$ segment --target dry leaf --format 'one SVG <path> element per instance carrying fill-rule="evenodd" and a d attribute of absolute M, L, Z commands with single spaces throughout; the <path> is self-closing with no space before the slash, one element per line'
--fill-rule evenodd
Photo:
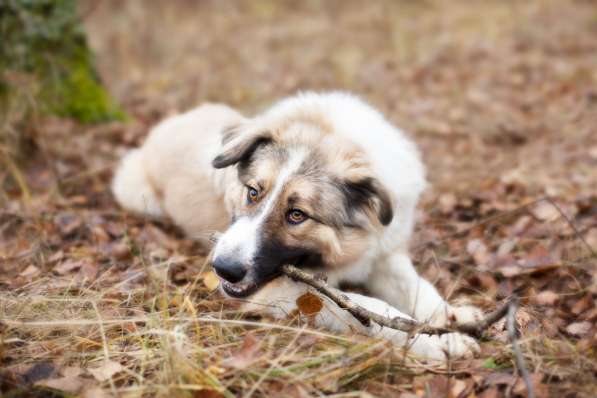
<path fill-rule="evenodd" d="M 23 277 L 33 277 L 39 274 L 40 273 L 40 269 L 37 267 L 33 265 L 30 265 L 24 269 L 19 275 Z"/>
<path fill-rule="evenodd" d="M 467 384 L 465 381 L 458 379 L 454 379 L 450 380 L 450 382 L 451 386 L 450 391 L 450 396 L 456 398 L 463 394 L 467 388 Z"/>
<path fill-rule="evenodd" d="M 102 365 L 96 368 L 89 368 L 88 371 L 93 375 L 95 379 L 101 382 L 108 380 L 112 377 L 117 373 L 121 372 L 124 368 L 120 363 L 110 360 L 105 360 Z"/>
<path fill-rule="evenodd" d="M 579 315 L 589 309 L 594 305 L 594 301 L 591 294 L 587 294 L 580 299 L 572 306 L 571 311 L 574 315 Z"/>
<path fill-rule="evenodd" d="M 238 369 L 245 369 L 253 363 L 259 358 L 259 349 L 260 345 L 258 340 L 253 333 L 250 332 L 245 335 L 241 348 L 229 358 L 222 362 L 224 365 L 230 367 Z"/>
<path fill-rule="evenodd" d="M 525 267 L 534 268 L 551 267 L 559 263 L 551 256 L 549 252 L 545 246 L 539 244 L 534 247 L 526 257 L 522 263 Z"/>
<path fill-rule="evenodd" d="M 466 249 L 468 253 L 472 256 L 476 264 L 480 266 L 486 266 L 489 262 L 491 258 L 491 254 L 483 241 L 479 239 L 473 239 L 467 243 Z"/>
<path fill-rule="evenodd" d="M 502 385 L 511 385 L 515 383 L 516 377 L 509 373 L 499 372 L 492 372 L 485 378 L 483 382 L 485 386 Z"/>
<path fill-rule="evenodd" d="M 74 213 L 69 212 L 65 212 L 57 215 L 54 219 L 55 223 L 58 227 L 62 236 L 65 237 L 72 235 L 73 233 L 83 225 L 83 221 L 80 216 Z"/>
<path fill-rule="evenodd" d="M 130 247 L 126 244 L 121 242 L 117 242 L 108 246 L 108 253 L 113 257 L 118 260 L 124 260 L 132 257 L 132 252 Z"/>
<path fill-rule="evenodd" d="M 566 327 L 566 331 L 570 334 L 576 336 L 583 336 L 588 334 L 592 329 L 592 323 L 587 321 L 582 321 L 584 322 L 576 322 L 571 324 Z"/>
<path fill-rule="evenodd" d="M 510 265 L 508 266 L 504 266 L 499 268 L 498 271 L 500 273 L 506 278 L 511 278 L 519 275 L 523 272 L 522 271 L 521 267 L 514 265 Z"/>
<path fill-rule="evenodd" d="M 83 266 L 84 262 L 79 260 L 73 260 L 71 259 L 59 264 L 52 269 L 57 273 L 61 275 L 64 275 L 80 268 Z"/>
<path fill-rule="evenodd" d="M 536 295 L 532 297 L 531 296 L 531 300 L 534 304 L 544 306 L 552 306 L 558 301 L 559 297 L 559 295 L 553 291 L 547 290 L 548 291 L 543 291 Z"/>
<path fill-rule="evenodd" d="M 85 380 L 80 377 L 81 373 L 81 369 L 77 367 L 70 367 L 62 370 L 63 377 L 53 379 L 43 380 L 34 384 L 65 391 L 71 393 L 76 393 L 80 391 L 85 384 Z"/>
<path fill-rule="evenodd" d="M 322 299 L 318 296 L 310 292 L 306 292 L 306 293 L 299 297 L 296 301 L 297 306 L 301 314 L 307 316 L 313 316 L 319 313 L 323 307 L 323 303 Z"/>
<path fill-rule="evenodd" d="M 547 222 L 552 221 L 559 217 L 560 214 L 554 205 L 547 201 L 543 200 L 536 205 L 531 209 L 531 212 L 538 220 Z"/>
<path fill-rule="evenodd" d="M 455 208 L 457 204 L 457 200 L 456 196 L 452 193 L 447 193 L 440 195 L 438 202 L 440 209 L 442 213 L 447 214 L 451 213 Z"/>
<path fill-rule="evenodd" d="M 531 373 L 529 377 L 535 396 L 539 397 L 543 397 L 547 396 L 547 386 L 542 383 L 542 375 L 538 373 Z M 515 396 L 527 396 L 527 388 L 525 383 L 522 378 L 519 377 L 512 390 Z"/>
<path fill-rule="evenodd" d="M 208 271 L 203 274 L 203 281 L 204 285 L 208 288 L 209 291 L 214 291 L 218 288 L 220 284 L 220 280 L 218 276 L 212 271 Z"/>

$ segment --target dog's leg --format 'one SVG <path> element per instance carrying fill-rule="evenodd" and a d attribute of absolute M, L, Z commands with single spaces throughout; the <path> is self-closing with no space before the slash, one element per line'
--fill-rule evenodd
<path fill-rule="evenodd" d="M 470 306 L 451 306 L 443 299 L 432 284 L 418 275 L 409 257 L 402 253 L 396 253 L 375 264 L 367 284 L 373 295 L 382 299 L 420 321 L 427 322 L 435 326 L 444 326 L 454 322 L 460 323 L 476 321 L 482 319 L 482 313 L 478 308 Z"/>
<path fill-rule="evenodd" d="M 366 327 L 357 320 L 347 311 L 338 307 L 334 302 L 314 292 L 322 298 L 323 305 L 320 311 L 310 318 L 315 325 L 330 332 L 341 333 L 345 334 L 354 332 L 391 341 L 399 347 L 404 347 L 406 352 L 410 355 L 433 362 L 444 363 L 449 359 L 453 359 L 471 356 L 480 349 L 475 340 L 468 336 L 457 333 L 452 333 L 440 335 L 427 335 L 419 334 L 411 336 L 404 332 L 382 327 L 376 324 Z M 282 319 L 298 313 L 296 299 L 313 290 L 305 284 L 294 282 L 285 277 L 280 277 L 266 285 L 245 304 L 244 309 L 248 311 L 267 313 L 275 318 Z M 353 293 L 344 293 L 355 303 L 373 312 L 390 317 L 410 317 L 381 300 Z"/>

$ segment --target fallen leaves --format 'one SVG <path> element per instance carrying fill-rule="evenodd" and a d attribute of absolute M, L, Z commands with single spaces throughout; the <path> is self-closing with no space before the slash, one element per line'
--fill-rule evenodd
<path fill-rule="evenodd" d="M 81 368 L 75 367 L 69 367 L 61 370 L 62 377 L 51 379 L 44 380 L 37 383 L 36 384 L 75 394 L 81 391 L 86 382 L 81 376 L 82 372 Z"/>
<path fill-rule="evenodd" d="M 113 361 L 133 370 L 113 373 L 114 382 L 133 387 L 140 377 L 146 385 L 180 385 L 180 371 L 167 372 L 170 337 L 151 333 L 182 326 L 193 377 L 205 368 L 212 377 L 200 383 L 220 382 L 231 391 L 227 396 L 242 395 L 263 376 L 253 396 L 312 396 L 327 390 L 341 394 L 374 385 L 386 388 L 379 396 L 426 397 L 496 397 L 525 395 L 524 386 L 515 374 L 504 331 L 497 331 L 494 341 L 481 343 L 484 353 L 479 363 L 453 376 L 401 371 L 401 355 L 386 346 L 383 354 L 371 353 L 369 343 L 343 347 L 324 339 L 301 343 L 285 351 L 295 332 L 265 331 L 237 325 L 175 324 L 176 316 L 237 319 L 238 314 L 215 294 L 219 280 L 213 273 L 201 275 L 204 250 L 166 222 L 154 222 L 119 210 L 108 192 L 112 169 L 118 157 L 145 138 L 148 129 L 169 111 L 189 107 L 195 98 L 213 98 L 250 111 L 302 87 L 326 87 L 349 81 L 418 141 L 433 185 L 423 202 L 414 237 L 424 242 L 412 254 L 416 263 L 446 295 L 470 297 L 486 308 L 514 294 L 522 297 L 521 342 L 531 371 L 537 396 L 567 396 L 593 385 L 597 284 L 596 262 L 578 236 L 597 248 L 595 105 L 595 55 L 594 6 L 582 1 L 571 7 L 549 3 L 521 2 L 514 9 L 506 2 L 418 5 L 380 4 L 363 7 L 356 2 L 343 2 L 322 14 L 310 5 L 270 7 L 254 21 L 246 19 L 253 6 L 231 11 L 223 20 L 219 8 L 185 6 L 181 1 L 158 7 L 122 7 L 120 29 L 112 29 L 113 7 L 100 4 L 87 19 L 105 71 L 129 71 L 134 64 L 133 80 L 110 81 L 132 117 L 125 123 L 84 127 L 63 119 L 42 120 L 39 131 L 41 156 L 32 156 L 23 173 L 32 191 L 31 203 L 25 206 L 3 171 L 0 213 L 0 310 L 3 316 L 39 320 L 97 319 L 86 299 L 98 300 L 102 318 L 152 317 L 148 322 L 105 326 Z M 79 395 L 94 398 L 106 396 L 108 381 L 99 382 L 85 367 L 98 368 L 103 343 L 98 329 L 91 326 L 72 331 L 48 326 L 38 331 L 2 329 L 2 366 L 40 361 L 26 378 L 29 382 L 49 380 L 73 391 L 83 381 Z M 160 31 L 139 31 L 137 18 L 167 24 L 176 35 L 176 43 L 161 40 Z M 240 31 L 252 33 L 252 51 L 239 52 L 220 44 Z M 322 302 L 308 296 L 296 304 L 304 318 L 320 313 Z M 172 76 L 170 62 L 153 62 L 157 51 L 166 60 L 190 54 Z M 210 385 L 187 394 L 199 397 L 220 396 L 219 389 Z M 47 360 L 66 359 L 82 372 L 67 371 Z M 374 367 L 346 376 L 348 369 L 373 359 Z M 576 227 L 576 232 L 543 195 L 549 195 Z M 140 38 L 154 51 L 129 51 Z M 293 43 L 312 43 L 297 59 Z M 270 359 L 285 352 L 284 361 L 274 368 Z M 248 84 L 238 84 L 238 76 L 258 76 Z M 197 20 L 207 24 L 204 34 L 197 35 Z M 329 49 L 335 49 L 330 73 Z M 156 77 L 166 89 L 155 90 Z M 233 358 L 225 368 L 223 358 Z M 273 54 L 280 62 L 268 62 Z"/>
<path fill-rule="evenodd" d="M 37 267 L 33 265 L 29 265 L 29 266 L 19 273 L 19 276 L 26 278 L 32 278 L 40 274 L 41 270 Z"/>
<path fill-rule="evenodd" d="M 79 269 L 83 266 L 84 262 L 83 260 L 68 260 L 66 261 L 61 263 L 54 267 L 53 270 L 57 273 L 61 275 L 64 275 L 72 272 Z"/>
<path fill-rule="evenodd" d="M 124 367 L 118 362 L 110 360 L 105 360 L 100 366 L 88 369 L 89 373 L 91 373 L 97 381 L 102 382 L 107 380 L 111 378 L 118 373 L 124 370 Z"/>
<path fill-rule="evenodd" d="M 539 373 L 531 373 L 529 377 L 534 393 L 536 397 L 544 397 L 549 395 L 547 387 L 543 382 L 543 375 Z M 512 389 L 512 393 L 518 396 L 524 396 L 528 394 L 527 387 L 523 379 L 522 378 L 518 378 Z"/>
<path fill-rule="evenodd" d="M 553 291 L 547 290 L 548 291 L 543 291 L 536 295 L 531 298 L 531 302 L 537 305 L 544 306 L 553 306 L 559 299 L 559 294 Z"/>
<path fill-rule="evenodd" d="M 257 360 L 260 358 L 260 342 L 253 333 L 248 332 L 243 339 L 242 345 L 239 350 L 235 352 L 223 362 L 224 365 L 230 367 L 237 369 L 246 369 Z"/>
<path fill-rule="evenodd" d="M 538 203 L 532 207 L 531 212 L 539 221 L 547 222 L 551 222 L 561 216 L 557 208 L 551 203 L 549 201 L 543 200 Z"/>
<path fill-rule="evenodd" d="M 66 366 L 58 370 L 53 363 L 47 362 L 42 362 L 34 365 L 23 374 L 16 376 L 21 379 L 23 384 L 50 388 L 60 392 L 79 395 L 85 398 L 106 398 L 110 396 L 98 383 L 105 381 L 124 369 L 119 363 L 112 361 L 106 361 L 101 366 L 85 370 L 77 366 Z M 34 390 L 29 389 L 30 393 L 34 395 Z"/>
<path fill-rule="evenodd" d="M 202 279 L 203 283 L 208 289 L 210 291 L 214 291 L 218 288 L 220 284 L 220 280 L 218 276 L 212 271 L 207 271 L 202 275 Z"/>
<path fill-rule="evenodd" d="M 484 269 L 487 269 L 487 266 L 491 258 L 491 255 L 487 247 L 481 239 L 473 239 L 467 243 L 466 247 L 467 251 L 473 258 L 476 264 Z"/>
<path fill-rule="evenodd" d="M 581 322 L 575 322 L 570 324 L 566 327 L 566 331 L 571 335 L 581 337 L 586 335 L 594 329 L 594 325 L 591 322 L 585 321 Z"/>
<path fill-rule="evenodd" d="M 323 302 L 321 298 L 317 295 L 310 292 L 306 292 L 306 293 L 297 298 L 296 302 L 298 310 L 302 315 L 310 317 L 317 315 L 321 310 L 323 306 Z"/>

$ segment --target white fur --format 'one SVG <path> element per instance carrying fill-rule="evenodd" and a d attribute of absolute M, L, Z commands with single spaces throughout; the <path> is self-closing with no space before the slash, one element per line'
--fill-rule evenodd
<path fill-rule="evenodd" d="M 249 122 L 264 127 L 280 125 L 298 115 L 316 115 L 330 126 L 334 134 L 343 137 L 361 147 L 372 166 L 376 178 L 390 191 L 394 207 L 394 220 L 379 234 L 371 234 L 371 246 L 354 264 L 328 275 L 330 283 L 335 284 L 343 280 L 366 283 L 370 291 L 381 299 L 349 294 L 351 299 L 373 311 L 385 314 L 407 316 L 436 325 L 444 325 L 451 321 L 473 321 L 481 315 L 475 307 L 454 307 L 445 302 L 432 285 L 417 274 L 408 255 L 408 246 L 414 223 L 415 207 L 420 194 L 426 186 L 425 171 L 416 148 L 403 132 L 392 125 L 377 111 L 353 95 L 342 93 L 305 93 L 283 100 Z M 211 161 L 222 149 L 220 132 L 230 125 L 246 123 L 248 119 L 224 105 L 204 105 L 188 113 L 170 118 L 153 129 L 142 149 L 133 151 L 123 159 L 113 182 L 113 191 L 118 202 L 126 209 L 155 216 L 168 216 L 195 238 L 215 230 L 223 230 L 230 210 L 229 204 L 224 204 L 224 192 L 237 178 L 235 167 L 218 170 L 211 168 Z M 326 301 L 325 309 L 316 317 L 316 325 L 337 332 L 355 331 L 388 339 L 401 346 L 408 345 L 412 353 L 434 360 L 443 361 L 450 357 L 469 356 L 479 348 L 474 341 L 460 334 L 437 336 L 418 335 L 409 340 L 404 333 L 377 327 L 364 328 L 345 311 Z M 252 220 L 239 221 L 226 232 L 215 249 L 215 256 L 231 250 L 242 250 L 249 258 L 257 246 L 256 232 L 281 188 L 300 162 L 299 156 L 280 175 L 260 215 Z M 305 286 L 279 277 L 257 292 L 246 309 L 266 308 L 273 316 L 282 317 L 296 309 L 296 299 L 309 289 Z"/>
<path fill-rule="evenodd" d="M 141 161 L 142 153 L 140 149 L 129 151 L 122 160 L 113 180 L 112 187 L 113 194 L 120 203 L 129 210 L 139 213 L 146 214 L 153 217 L 159 217 L 164 215 L 159 201 L 147 180 L 147 177 Z"/>
<path fill-rule="evenodd" d="M 450 359 L 469 357 L 478 352 L 479 348 L 473 338 L 457 333 L 451 333 L 438 336 L 420 335 L 410 336 L 406 333 L 374 324 L 368 328 L 364 326 L 345 310 L 341 309 L 327 297 L 323 297 L 324 307 L 313 317 L 314 325 L 330 331 L 344 334 L 354 332 L 391 341 L 398 346 L 408 348 L 408 355 L 441 365 Z M 262 288 L 245 306 L 245 310 L 260 312 L 266 311 L 276 318 L 281 319 L 285 318 L 296 309 L 296 301 L 299 297 L 308 292 L 317 294 L 313 289 L 303 284 L 294 282 L 285 277 L 280 277 Z M 345 293 L 351 301 L 371 311 L 391 318 L 395 317 L 412 318 L 381 300 L 354 293 Z"/>

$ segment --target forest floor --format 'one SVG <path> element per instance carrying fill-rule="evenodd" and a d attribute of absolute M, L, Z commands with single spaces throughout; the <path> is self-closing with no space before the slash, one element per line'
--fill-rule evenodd
<path fill-rule="evenodd" d="M 109 192 L 109 182 L 117 159 L 128 149 L 142 142 L 150 127 L 164 117 L 208 100 L 228 103 L 251 115 L 281 97 L 306 89 L 343 89 L 356 92 L 386 113 L 391 120 L 408 131 L 421 147 L 431 184 L 421 203 L 412 256 L 420 271 L 451 299 L 466 299 L 489 311 L 511 296 L 520 296 L 519 341 L 536 397 L 595 397 L 597 391 L 597 5 L 591 1 L 421 1 L 195 2 L 87 1 L 80 6 L 103 79 L 130 116 L 127 121 L 86 127 L 65 119 L 45 118 L 31 124 L 38 148 L 19 169 L 0 171 L 0 396 L 48 396 L 45 386 L 89 397 L 118 396 L 269 397 L 281 396 L 478 397 L 527 397 L 502 322 L 491 329 L 478 358 L 452 362 L 447 370 L 403 362 L 400 350 L 383 341 L 352 335 L 333 336 L 292 319 L 278 324 L 270 319 L 247 318 L 219 296 L 204 261 L 205 250 L 167 223 L 150 221 L 120 211 Z"/>

